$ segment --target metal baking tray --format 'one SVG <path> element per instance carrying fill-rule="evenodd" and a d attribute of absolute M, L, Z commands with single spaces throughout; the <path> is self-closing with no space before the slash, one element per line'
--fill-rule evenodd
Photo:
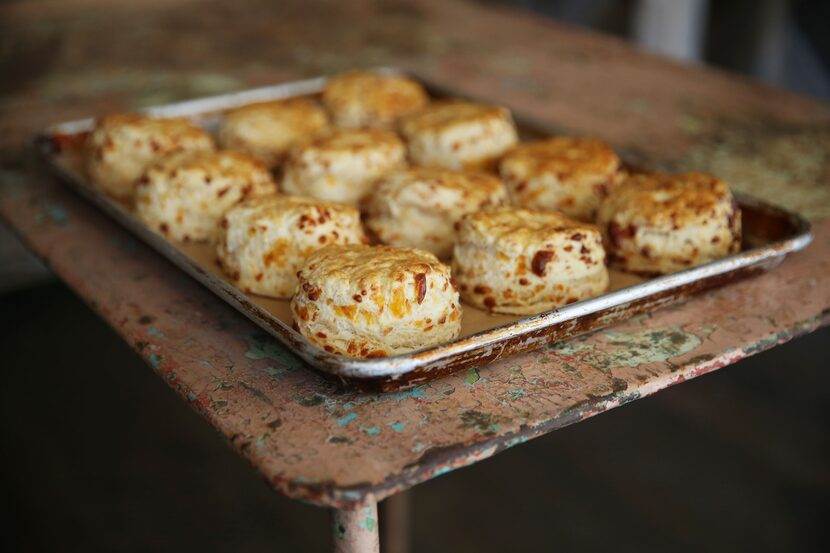
<path fill-rule="evenodd" d="M 36 136 L 36 146 L 43 160 L 60 179 L 254 322 L 315 368 L 342 381 L 369 390 L 389 390 L 412 386 L 463 369 L 484 365 L 497 359 L 538 348 L 543 345 L 590 331 L 636 314 L 650 311 L 690 296 L 775 267 L 789 253 L 803 249 L 812 239 L 809 223 L 800 216 L 749 197 L 737 195 L 743 218 L 743 252 L 723 259 L 669 275 L 646 279 L 611 270 L 611 289 L 603 295 L 532 316 L 520 317 L 488 314 L 470 306 L 465 306 L 461 336 L 456 340 L 403 355 L 385 358 L 357 359 L 329 353 L 315 346 L 293 329 L 287 300 L 274 300 L 244 293 L 229 282 L 216 265 L 212 246 L 172 243 L 145 227 L 128 208 L 98 191 L 87 181 L 79 164 L 83 143 L 94 122 L 91 118 L 54 125 Z M 318 96 L 327 80 L 321 77 L 145 109 L 149 115 L 160 117 L 187 117 L 214 133 L 224 110 L 254 102 L 300 96 Z M 522 117 L 513 111 L 522 139 L 532 139 L 561 133 L 560 129 Z M 463 97 L 483 101 L 436 84 L 414 75 L 434 97 Z M 398 69 L 384 68 L 377 71 L 398 73 Z M 632 162 L 625 152 L 620 152 L 624 161 Z"/>

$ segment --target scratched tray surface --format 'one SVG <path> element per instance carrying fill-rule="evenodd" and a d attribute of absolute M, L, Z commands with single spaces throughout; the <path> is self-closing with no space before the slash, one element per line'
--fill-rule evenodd
<path fill-rule="evenodd" d="M 537 348 L 544 344 L 592 330 L 638 313 L 645 312 L 728 282 L 771 269 L 789 253 L 804 248 L 811 240 L 810 225 L 801 217 L 748 197 L 737 197 L 743 212 L 744 247 L 740 254 L 681 272 L 648 280 L 614 270 L 610 271 L 610 289 L 606 294 L 530 317 L 491 315 L 465 304 L 460 337 L 454 341 L 400 356 L 376 359 L 354 359 L 326 352 L 312 344 L 291 328 L 292 323 L 288 300 L 275 300 L 245 293 L 234 287 L 216 264 L 214 245 L 172 243 L 145 227 L 127 206 L 114 201 L 90 185 L 81 169 L 82 145 L 94 121 L 86 119 L 52 126 L 35 138 L 39 152 L 50 168 L 66 183 L 283 343 L 317 369 L 368 389 L 391 389 L 414 385 L 451 372 L 488 363 L 499 358 Z M 316 78 L 236 93 L 172 104 L 145 110 L 151 115 L 161 117 L 187 117 L 214 133 L 225 110 L 254 102 L 300 96 L 318 96 L 325 84 L 325 78 Z M 556 134 L 556 129 L 516 115 L 516 123 L 524 140 Z M 433 97 L 465 96 L 420 79 Z"/>

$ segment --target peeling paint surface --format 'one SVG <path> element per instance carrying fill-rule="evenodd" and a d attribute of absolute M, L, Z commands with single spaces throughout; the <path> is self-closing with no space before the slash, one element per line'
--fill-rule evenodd
<path fill-rule="evenodd" d="M 648 160 L 681 167 L 718 170 L 746 192 L 777 196 L 781 186 L 788 185 L 787 202 L 816 219 L 830 215 L 825 178 L 830 110 L 821 104 L 699 69 L 682 68 L 632 51 L 621 43 L 555 24 L 468 3 L 406 2 L 384 5 L 361 1 L 329 5 L 329 15 L 342 23 L 334 26 L 308 15 L 302 3 L 248 1 L 222 5 L 222 11 L 175 6 L 136 13 L 103 27 L 79 15 L 0 24 L 0 28 L 36 44 L 45 28 L 68 45 L 46 74 L 0 96 L 3 166 L 0 176 L 0 215 L 37 255 L 121 334 L 162 378 L 201 415 L 282 494 L 323 505 L 352 506 L 393 494 L 413 485 L 479 461 L 512 446 L 727 365 L 828 323 L 830 316 L 830 223 L 817 223 L 815 243 L 769 273 L 585 336 L 397 393 L 369 394 L 354 392 L 320 376 L 234 311 L 68 190 L 28 172 L 22 147 L 32 132 L 49 123 L 90 114 L 327 73 L 358 65 L 396 64 L 412 67 L 438 82 L 450 83 L 578 133 L 603 137 Z M 197 48 L 179 50 L 174 67 L 163 47 L 179 32 L 183 13 L 193 33 L 208 33 L 216 39 Z M 146 71 L 140 79 L 124 66 L 125 55 Z M 358 524 L 376 531 L 376 519 L 363 516 Z M 371 19 L 375 33 L 354 32 Z M 119 48 L 89 50 L 97 41 Z"/>

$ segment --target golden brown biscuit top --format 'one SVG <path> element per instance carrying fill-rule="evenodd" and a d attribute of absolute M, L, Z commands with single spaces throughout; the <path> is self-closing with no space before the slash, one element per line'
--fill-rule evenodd
<path fill-rule="evenodd" d="M 677 226 L 697 218 L 717 215 L 717 207 L 728 206 L 731 210 L 732 196 L 730 190 L 724 182 L 715 176 L 698 172 L 692 172 L 683 174 L 668 174 L 658 173 L 629 175 L 611 194 L 605 201 L 609 204 L 602 207 L 603 212 L 619 213 L 621 210 L 629 221 L 649 225 L 663 224 L 671 222 Z"/>
<path fill-rule="evenodd" d="M 324 110 L 314 101 L 304 98 L 291 98 L 291 99 L 268 101 L 249 104 L 225 112 L 226 121 L 232 121 L 238 119 L 255 119 L 259 118 L 284 121 L 292 127 L 300 131 L 306 128 L 310 131 L 314 131 L 326 125 L 328 121 Z"/>
<path fill-rule="evenodd" d="M 599 240 L 599 231 L 596 226 L 571 219 L 558 212 L 529 210 L 510 206 L 502 206 L 490 208 L 467 215 L 462 220 L 459 226 L 462 235 L 461 240 L 472 240 L 476 242 L 509 244 L 521 247 L 550 245 L 554 241 L 560 241 L 566 237 L 579 241 L 587 235 Z"/>
<path fill-rule="evenodd" d="M 505 187 L 500 179 L 492 174 L 476 171 L 458 171 L 440 168 L 414 167 L 389 174 L 384 181 L 394 180 L 404 187 L 414 183 L 418 183 L 434 189 L 447 189 L 461 192 L 462 196 L 481 197 L 489 197 L 500 192 Z"/>
<path fill-rule="evenodd" d="M 502 120 L 511 121 L 509 109 L 500 106 L 480 104 L 459 100 L 444 100 L 434 102 L 417 112 L 403 118 L 400 125 L 401 132 L 408 137 L 423 132 L 440 132 L 456 125 L 474 122 L 481 123 L 491 120 Z"/>
<path fill-rule="evenodd" d="M 426 274 L 436 271 L 449 272 L 432 253 L 416 248 L 400 248 L 388 246 L 344 245 L 329 245 L 317 251 L 309 256 L 302 271 L 307 276 L 317 274 L 331 281 L 341 283 L 352 288 L 368 289 L 375 285 L 384 286 L 404 281 L 409 273 Z"/>
<path fill-rule="evenodd" d="M 258 179 L 265 177 L 270 179 L 270 173 L 264 165 L 257 159 L 245 153 L 229 150 L 224 150 L 215 152 L 186 152 L 165 157 L 147 171 L 150 172 L 164 172 L 174 179 L 179 172 L 200 171 L 210 176 L 221 176 L 225 178 L 245 180 L 254 177 Z"/>
<path fill-rule="evenodd" d="M 315 219 L 303 219 L 299 222 L 300 228 L 312 227 L 326 222 L 334 217 L 338 217 L 342 214 L 351 215 L 355 219 L 359 218 L 359 212 L 355 206 L 300 196 L 272 195 L 249 198 L 239 204 L 238 208 L 249 210 L 265 216 L 272 214 L 283 216 L 291 214 L 301 214 L 315 209 L 320 215 Z"/>
<path fill-rule="evenodd" d="M 576 137 L 554 137 L 548 139 L 522 144 L 513 149 L 503 160 L 501 166 L 503 172 L 518 169 L 528 174 L 552 173 L 564 178 L 583 175 L 608 174 L 616 171 L 620 164 L 619 158 L 610 146 L 601 140 Z"/>
<path fill-rule="evenodd" d="M 393 75 L 384 75 L 368 71 L 347 71 L 330 79 L 323 93 L 323 102 L 334 111 L 354 102 L 360 102 L 382 119 L 393 119 L 400 115 L 417 110 L 427 103 L 428 97 L 422 86 L 415 81 L 405 76 Z"/>
<path fill-rule="evenodd" d="M 172 137 L 178 140 L 191 138 L 201 140 L 208 136 L 204 130 L 185 118 L 156 118 L 134 113 L 117 113 L 102 116 L 96 122 L 96 130 L 112 131 L 122 128 L 130 128 L 149 133 L 156 133 Z"/>
<path fill-rule="evenodd" d="M 305 148 L 310 149 L 316 149 L 331 152 L 353 153 L 380 148 L 389 149 L 402 148 L 403 144 L 397 134 L 381 129 L 337 129 L 310 142 Z"/>

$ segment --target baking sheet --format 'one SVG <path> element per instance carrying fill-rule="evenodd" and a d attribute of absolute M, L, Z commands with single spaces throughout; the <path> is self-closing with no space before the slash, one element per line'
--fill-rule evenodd
<path fill-rule="evenodd" d="M 293 329 L 287 300 L 276 300 L 242 292 L 234 287 L 218 267 L 213 245 L 172 243 L 145 227 L 127 207 L 102 194 L 87 182 L 81 170 L 80 156 L 85 135 L 92 126 L 92 118 L 52 126 L 37 137 L 38 150 L 49 166 L 68 184 L 286 345 L 312 365 L 326 373 L 366 388 L 393 389 L 417 384 L 450 372 L 484 364 L 498 358 L 536 348 L 546 343 L 588 331 L 632 315 L 653 309 L 707 289 L 772 268 L 788 253 L 805 247 L 811 239 L 809 224 L 802 218 L 751 198 L 738 197 L 743 211 L 744 251 L 730 257 L 671 275 L 650 279 L 610 270 L 611 286 L 607 294 L 534 316 L 492 315 L 465 304 L 461 336 L 455 341 L 396 357 L 361 360 L 328 353 L 310 343 Z M 324 77 L 153 108 L 146 111 L 155 116 L 188 116 L 210 131 L 214 131 L 223 111 L 252 102 L 303 95 L 317 95 L 325 84 Z M 556 129 L 516 116 L 517 125 L 524 140 L 550 135 Z M 419 79 L 434 97 L 463 96 L 448 88 Z M 398 72 L 394 69 L 380 69 L 385 72 Z"/>

